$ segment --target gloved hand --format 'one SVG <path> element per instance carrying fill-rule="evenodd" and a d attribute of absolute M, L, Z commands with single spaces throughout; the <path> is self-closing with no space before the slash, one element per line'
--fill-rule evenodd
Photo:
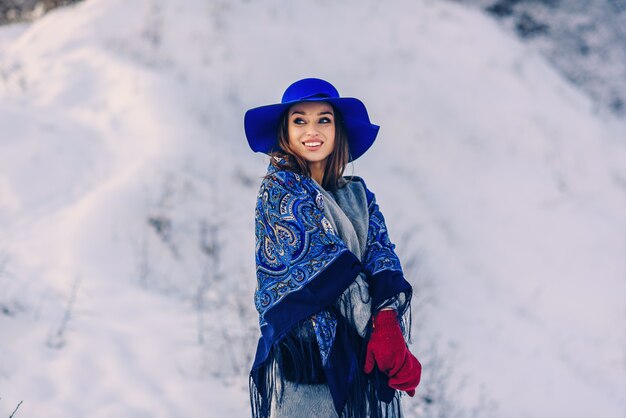
<path fill-rule="evenodd" d="M 414 396 L 415 390 L 421 378 L 421 365 L 417 359 L 409 350 L 404 340 L 395 310 L 382 310 L 375 315 L 373 322 L 373 329 L 367 345 L 366 359 L 364 369 L 365 373 L 370 374 L 375 366 L 389 377 L 388 384 L 391 388 L 407 392 L 410 397 Z"/>

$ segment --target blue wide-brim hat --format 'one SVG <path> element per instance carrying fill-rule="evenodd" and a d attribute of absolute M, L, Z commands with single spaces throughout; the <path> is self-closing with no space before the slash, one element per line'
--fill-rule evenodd
<path fill-rule="evenodd" d="M 365 106 L 359 99 L 347 97 L 340 97 L 335 87 L 328 82 L 317 78 L 307 78 L 295 82 L 288 87 L 283 95 L 281 103 L 263 106 L 251 109 L 246 112 L 244 119 L 244 124 L 246 136 L 251 149 L 256 152 L 268 153 L 279 150 L 278 141 L 278 126 L 282 115 L 293 105 L 300 102 L 313 101 L 326 101 L 339 111 L 346 131 L 350 154 L 350 161 L 355 160 L 366 152 L 374 142 L 380 127 L 371 123 Z"/>

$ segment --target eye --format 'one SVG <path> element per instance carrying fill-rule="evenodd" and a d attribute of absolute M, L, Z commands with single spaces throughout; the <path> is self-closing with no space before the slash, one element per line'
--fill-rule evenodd
<path fill-rule="evenodd" d="M 324 124 L 332 123 L 332 119 L 328 117 L 322 117 L 319 121 L 319 123 Z"/>
<path fill-rule="evenodd" d="M 299 117 L 297 117 L 291 121 L 295 124 L 300 125 L 302 125 L 306 123 L 304 119 Z"/>

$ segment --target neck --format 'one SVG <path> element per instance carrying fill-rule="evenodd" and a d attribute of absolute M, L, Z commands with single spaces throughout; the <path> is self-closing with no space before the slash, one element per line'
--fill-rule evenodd
<path fill-rule="evenodd" d="M 308 164 L 309 169 L 311 173 L 311 177 L 320 185 L 322 185 L 323 178 L 326 164 L 326 161 L 320 161 L 318 162 L 312 162 Z"/>

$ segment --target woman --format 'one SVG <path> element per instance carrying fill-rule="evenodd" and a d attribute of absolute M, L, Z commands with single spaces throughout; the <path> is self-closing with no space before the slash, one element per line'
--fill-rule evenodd
<path fill-rule="evenodd" d="M 342 97 L 332 85 L 324 80 L 309 78 L 295 82 L 287 88 L 280 103 L 251 109 L 245 114 L 245 132 L 252 151 L 270 154 L 268 172 L 261 184 L 255 214 L 257 281 L 255 303 L 260 316 L 261 335 L 250 377 L 251 404 L 254 417 L 400 417 L 399 393 L 403 390 L 413 397 L 421 375 L 421 365 L 408 349 L 404 337 L 410 327 L 400 319 L 408 312 L 412 289 L 405 279 L 374 196 L 359 176 L 342 176 L 346 165 L 363 154 L 375 140 L 379 127 L 370 123 L 366 108 L 359 99 Z"/>

